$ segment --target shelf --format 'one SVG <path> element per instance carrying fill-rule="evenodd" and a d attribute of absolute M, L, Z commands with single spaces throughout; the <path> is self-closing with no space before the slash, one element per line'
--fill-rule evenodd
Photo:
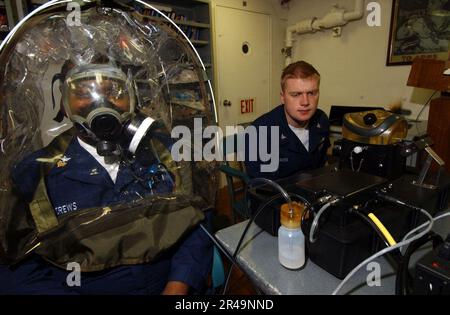
<path fill-rule="evenodd" d="M 200 102 L 187 102 L 172 100 L 172 104 L 173 104 L 186 107 L 197 110 L 202 111 L 206 110 L 205 109 L 204 104 Z"/>
<path fill-rule="evenodd" d="M 194 27 L 210 29 L 210 25 L 208 24 L 191 21 L 187 21 L 175 20 L 173 21 L 178 25 L 190 26 Z"/>
<path fill-rule="evenodd" d="M 205 46 L 209 45 L 209 42 L 208 41 L 198 40 L 190 40 L 194 46 Z"/>
<path fill-rule="evenodd" d="M 158 22 L 167 25 L 174 29 L 172 22 L 184 33 L 197 52 L 201 59 L 209 62 L 205 66 L 206 70 L 204 76 L 209 77 L 212 84 L 211 78 L 214 77 L 213 70 L 214 71 L 211 40 L 213 36 L 212 32 L 210 0 L 146 0 L 148 4 L 154 6 L 154 8 L 139 6 L 139 11 L 135 12 L 137 18 L 144 23 Z M 201 107 L 200 104 L 194 104 L 182 103 L 181 105 L 186 107 L 197 108 Z M 179 84 L 188 84 L 188 87 L 192 87 L 196 84 L 187 82 Z M 161 16 L 155 9 L 160 10 L 167 18 Z"/>
<path fill-rule="evenodd" d="M 184 26 L 188 26 L 202 28 L 209 29 L 210 27 L 210 25 L 208 24 L 191 21 L 173 20 L 172 20 L 175 24 Z M 162 22 L 167 22 L 167 19 L 162 17 L 139 14 L 141 17 L 152 20 Z"/>
<path fill-rule="evenodd" d="M 198 81 L 186 81 L 170 82 L 169 80 L 168 84 L 172 86 L 183 85 L 198 85 L 201 83 Z"/>

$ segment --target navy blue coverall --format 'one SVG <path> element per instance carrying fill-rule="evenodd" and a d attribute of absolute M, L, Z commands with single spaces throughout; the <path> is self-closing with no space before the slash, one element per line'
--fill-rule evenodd
<path fill-rule="evenodd" d="M 300 140 L 290 128 L 284 110 L 284 105 L 279 105 L 274 109 L 258 118 L 251 124 L 257 128 L 264 126 L 268 126 L 267 141 L 267 148 L 271 148 L 270 128 L 275 126 L 279 128 L 279 158 L 279 165 L 276 171 L 272 172 L 261 172 L 261 164 L 267 164 L 270 162 L 263 162 L 259 159 L 256 161 L 249 161 L 249 141 L 246 141 L 246 160 L 245 164 L 247 174 L 252 178 L 262 177 L 274 180 L 283 178 L 304 170 L 310 170 L 324 166 L 327 158 L 326 154 L 327 150 L 330 145 L 329 138 L 329 122 L 326 114 L 318 108 L 308 124 L 309 136 L 309 150 L 306 149 Z M 258 132 L 258 137 L 262 136 Z"/>
<path fill-rule="evenodd" d="M 153 263 L 117 267 L 102 271 L 81 274 L 81 287 L 67 287 L 66 282 L 68 272 L 50 264 L 37 255 L 33 255 L 25 261 L 11 268 L 0 266 L 0 274 L 3 284 L 0 288 L 0 293 L 25 294 L 160 294 L 168 281 L 181 281 L 198 291 L 202 290 L 212 266 L 212 243 L 204 231 L 198 227 L 191 232 L 181 243 Z M 136 175 L 142 178 L 149 169 L 136 162 L 129 166 L 120 165 L 115 184 L 104 167 L 99 164 L 91 154 L 81 147 L 75 137 L 69 145 L 64 155 L 65 164 L 52 168 L 46 178 L 47 192 L 57 215 L 92 207 L 99 207 L 132 200 L 150 193 L 150 189 L 136 179 Z M 16 166 L 12 174 L 13 180 L 23 197 L 30 203 L 40 178 L 40 163 L 35 160 L 44 154 L 42 149 L 31 155 Z M 154 193 L 165 193 L 172 191 L 172 183 L 167 178 L 156 186 Z"/>

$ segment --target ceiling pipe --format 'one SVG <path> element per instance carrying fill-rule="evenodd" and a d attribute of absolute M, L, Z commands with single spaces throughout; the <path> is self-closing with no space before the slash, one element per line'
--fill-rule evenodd
<path fill-rule="evenodd" d="M 354 11 L 346 11 L 335 6 L 331 10 L 330 12 L 320 19 L 315 17 L 301 21 L 287 28 L 285 41 L 286 46 L 284 51 L 286 55 L 286 61 L 285 59 L 286 66 L 291 63 L 293 42 L 294 42 L 294 34 L 314 33 L 314 32 L 326 29 L 340 27 L 346 25 L 350 21 L 361 19 L 364 15 L 364 0 L 355 0 Z"/>

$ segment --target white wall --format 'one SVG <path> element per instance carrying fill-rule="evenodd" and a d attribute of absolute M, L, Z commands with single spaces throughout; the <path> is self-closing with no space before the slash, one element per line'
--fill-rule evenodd
<path fill-rule="evenodd" d="M 380 106 L 387 108 L 392 103 L 402 101 L 404 109 L 408 109 L 413 112 L 408 118 L 415 119 L 422 106 L 428 99 L 432 95 L 433 91 L 408 87 L 406 85 L 411 66 L 385 66 L 388 47 L 392 0 L 379 0 L 378 2 L 381 6 L 381 27 L 369 27 L 366 22 L 369 11 L 365 11 L 365 15 L 362 20 L 351 22 L 342 28 L 342 36 L 336 38 L 332 36 L 332 30 L 327 30 L 313 34 L 293 35 L 296 40 L 293 49 L 293 61 L 303 59 L 313 64 L 322 75 L 321 88 L 320 107 L 328 114 L 331 105 Z M 333 5 L 337 4 L 349 11 L 353 10 L 355 0 L 323 0 L 319 1 L 303 0 L 291 0 L 288 16 L 288 26 L 292 25 L 304 19 L 314 17 L 321 18 L 330 11 Z M 428 119 L 428 108 L 422 114 L 420 119 Z M 371 0 L 365 0 L 365 8 Z"/>

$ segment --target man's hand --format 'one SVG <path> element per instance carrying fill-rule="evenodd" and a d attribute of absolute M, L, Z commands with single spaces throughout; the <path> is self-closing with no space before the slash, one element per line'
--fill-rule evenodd
<path fill-rule="evenodd" d="M 175 281 L 171 281 L 169 282 L 168 282 L 163 292 L 162 291 L 162 295 L 187 295 L 189 291 L 189 286 L 186 284 L 182 282 Z"/>

